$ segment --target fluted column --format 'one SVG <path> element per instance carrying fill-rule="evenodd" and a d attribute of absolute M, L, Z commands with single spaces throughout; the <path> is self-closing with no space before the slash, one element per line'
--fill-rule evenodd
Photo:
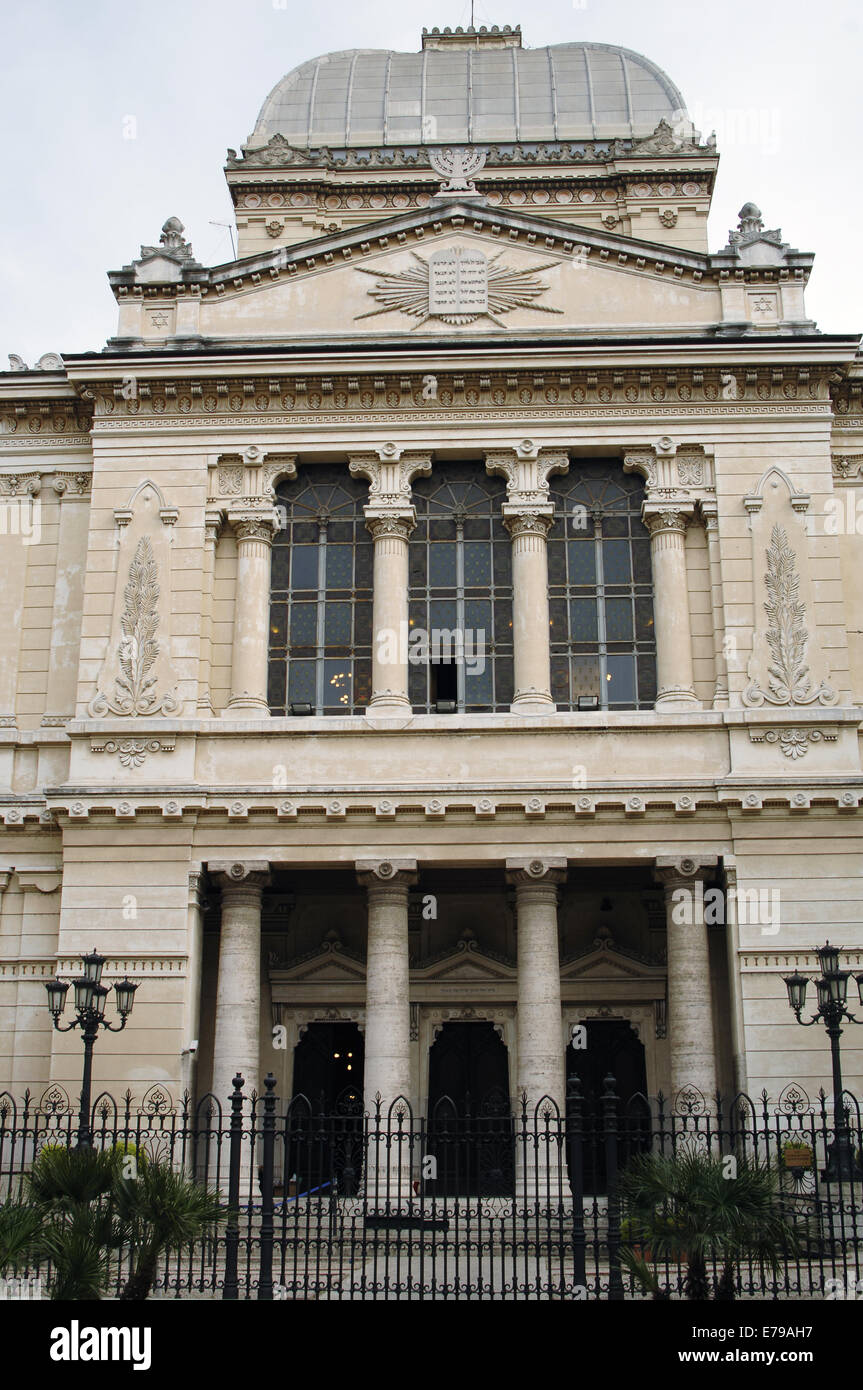
<path fill-rule="evenodd" d="M 710 1105 L 716 1087 L 716 1067 L 708 935 L 704 917 L 704 880 L 715 870 L 716 858 L 697 859 L 658 858 L 654 875 L 664 888 L 667 924 L 668 1034 L 670 1047 L 672 1100 L 688 1088 L 695 1087 Z"/>
<path fill-rule="evenodd" d="M 224 1108 L 232 1091 L 232 1077 L 238 1072 L 244 1076 L 246 1095 L 258 1087 L 261 1015 L 260 972 L 261 942 L 261 908 L 263 888 L 269 883 L 269 865 L 265 860 L 236 863 L 209 863 L 209 872 L 221 890 L 221 926 L 218 971 L 212 1091 Z"/>
<path fill-rule="evenodd" d="M 550 691 L 550 648 L 547 537 L 553 523 L 552 506 L 520 511 L 504 506 L 504 523 L 512 539 L 514 682 L 513 713 L 538 714 L 553 712 L 555 708 Z"/>
<path fill-rule="evenodd" d="M 356 864 L 359 883 L 366 889 L 368 908 L 364 1085 L 365 1109 L 374 1116 L 376 1095 L 380 1094 L 384 1123 L 389 1105 L 399 1096 L 409 1099 L 412 1093 L 410 1067 L 409 949 L 408 920 L 409 889 L 417 881 L 416 862 L 407 860 L 372 861 L 363 859 Z"/>
<path fill-rule="evenodd" d="M 271 551 L 276 519 L 272 506 L 227 513 L 237 539 L 237 568 L 233 636 L 231 694 L 225 713 L 229 718 L 246 712 L 252 717 L 266 717 L 269 713 L 267 694 Z"/>
<path fill-rule="evenodd" d="M 671 503 L 665 506 L 647 501 L 642 518 L 650 533 L 654 599 L 654 618 L 657 652 L 657 709 L 680 710 L 700 707 L 694 692 L 691 631 L 685 545 L 685 532 L 693 513 L 694 508 Z"/>
<path fill-rule="evenodd" d="M 376 716 L 410 716 L 411 710 L 408 689 L 408 543 L 417 521 L 414 508 L 383 514 L 367 506 L 367 527 L 374 540 L 372 693 L 367 713 Z"/>
<path fill-rule="evenodd" d="M 517 1025 L 518 1047 L 517 1094 L 526 1093 L 529 1117 L 543 1096 L 549 1096 L 564 1113 L 565 1078 L 557 915 L 558 887 L 566 878 L 566 860 L 562 858 L 506 860 L 507 881 L 515 886 L 517 918 Z"/>

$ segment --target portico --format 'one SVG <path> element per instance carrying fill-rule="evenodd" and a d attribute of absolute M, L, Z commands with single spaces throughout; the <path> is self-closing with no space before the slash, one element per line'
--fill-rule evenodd
<path fill-rule="evenodd" d="M 493 1085 L 516 1105 L 525 1093 L 530 1110 L 546 1097 L 564 1110 L 568 1050 L 601 1038 L 603 1019 L 627 1025 L 642 1049 L 649 1094 L 699 1086 L 705 1096 L 716 1090 L 717 1062 L 696 1066 L 691 1043 L 720 1035 L 711 1002 L 710 977 L 719 975 L 719 994 L 728 989 L 723 967 L 724 935 L 711 946 L 703 922 L 697 932 L 674 923 L 673 887 L 717 874 L 716 860 L 667 862 L 658 855 L 652 875 L 634 866 L 579 871 L 555 855 L 505 859 L 498 865 L 472 869 L 404 859 L 356 860 L 353 871 L 342 866 L 326 874 L 251 862 L 211 866 L 210 877 L 221 886 L 221 926 L 212 910 L 208 922 L 224 943 L 209 955 L 210 992 L 215 979 L 214 1083 L 228 1035 L 235 1058 L 238 1036 L 261 1038 L 259 1067 L 277 1072 L 280 1095 L 297 1094 L 295 1052 L 303 1038 L 337 1027 L 361 1041 L 365 1069 L 339 1074 L 372 1113 L 379 1094 L 383 1111 L 401 1096 L 419 1116 L 439 1097 L 429 1070 L 432 1050 L 440 1037 L 451 1035 L 449 1074 L 479 1108 L 486 1100 L 469 1057 L 459 1053 L 474 1024 L 494 1028 L 504 1069 Z M 238 909 L 245 951 L 236 949 Z M 723 1053 L 719 1062 L 727 1075 L 731 1058 Z M 601 1064 L 615 1071 L 612 1054 Z"/>

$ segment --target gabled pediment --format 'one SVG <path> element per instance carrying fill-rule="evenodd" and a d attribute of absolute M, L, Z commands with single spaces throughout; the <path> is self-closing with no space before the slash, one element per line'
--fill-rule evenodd
<path fill-rule="evenodd" d="M 565 962 L 561 968 L 561 982 L 587 979 L 608 981 L 617 979 L 636 980 L 663 980 L 667 972 L 664 964 L 647 961 L 616 946 L 610 938 L 600 939 L 600 943 L 589 950 Z"/>
<path fill-rule="evenodd" d="M 485 205 L 447 201 L 385 220 L 217 267 L 207 273 L 207 291 L 200 301 L 200 336 L 210 340 L 338 337 L 341 342 L 399 334 L 414 340 L 423 336 L 528 331 L 543 336 L 575 331 L 604 334 L 629 330 L 657 332 L 705 331 L 722 318 L 718 282 L 711 278 L 709 256 Z"/>
<path fill-rule="evenodd" d="M 344 951 L 340 944 L 327 942 L 319 953 L 305 957 L 290 964 L 270 963 L 270 979 L 273 984 L 328 983 L 365 983 L 365 963 Z"/>
<path fill-rule="evenodd" d="M 411 969 L 411 980 L 426 982 L 435 981 L 511 981 L 517 977 L 515 967 L 487 954 L 473 941 L 468 942 L 462 941 L 452 953 Z"/>

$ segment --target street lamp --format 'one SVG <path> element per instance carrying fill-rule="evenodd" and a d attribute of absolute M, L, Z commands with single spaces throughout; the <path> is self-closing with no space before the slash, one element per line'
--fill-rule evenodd
<path fill-rule="evenodd" d="M 805 1021 L 800 1017 L 805 1004 L 809 978 L 797 972 L 783 978 L 787 988 L 789 1004 L 800 1024 L 807 1027 L 822 1021 L 830 1040 L 832 1061 L 835 1139 L 828 1149 L 828 1163 L 823 1175 L 825 1180 L 851 1180 L 863 1178 L 863 1172 L 854 1154 L 848 1123 L 848 1112 L 844 1104 L 839 1039 L 842 1033 L 841 1022 L 860 1022 L 846 1006 L 848 983 L 851 973 L 840 969 L 841 948 L 827 943 L 816 949 L 822 976 L 814 981 L 817 992 L 817 1010 L 811 1019 Z M 860 1000 L 863 1005 L 863 972 L 854 976 Z"/>
<path fill-rule="evenodd" d="M 89 1148 L 91 1143 L 90 1112 L 93 1050 L 100 1028 L 116 1032 L 122 1031 L 132 1010 L 137 983 L 125 979 L 114 984 L 116 1006 L 120 1019 L 119 1027 L 112 1025 L 104 1016 L 109 989 L 100 982 L 105 958 L 95 951 L 82 956 L 83 974 L 71 982 L 57 978 L 46 983 L 49 1010 L 56 1030 L 64 1033 L 77 1027 L 82 1029 L 84 1048 L 84 1062 L 77 1144 L 78 1148 Z M 60 1017 L 65 1007 L 67 991 L 74 986 L 74 1006 L 78 1017 L 65 1026 L 60 1025 Z"/>

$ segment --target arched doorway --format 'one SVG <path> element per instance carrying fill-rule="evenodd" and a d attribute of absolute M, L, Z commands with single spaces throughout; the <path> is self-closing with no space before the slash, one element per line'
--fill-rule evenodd
<path fill-rule="evenodd" d="M 582 1097 L 583 1169 L 585 1194 L 604 1193 L 607 1185 L 606 1155 L 602 1099 L 606 1075 L 614 1076 L 617 1099 L 618 1165 L 623 1166 L 630 1157 L 650 1146 L 650 1112 L 647 1097 L 647 1081 L 645 1049 L 630 1023 L 623 1019 L 594 1019 L 581 1022 L 586 1031 L 582 1040 L 584 1045 L 576 1046 L 571 1041 L 566 1050 L 567 1093 L 573 1076 L 579 1079 Z"/>
<path fill-rule="evenodd" d="M 331 1191 L 351 1196 L 359 1189 L 363 1162 L 363 1098 L 364 1038 L 355 1022 L 315 1022 L 309 1024 L 295 1049 L 293 1095 L 288 1117 L 287 1158 L 289 1176 L 295 1180 L 297 1193 L 325 1194 Z"/>
<path fill-rule="evenodd" d="M 429 1052 L 428 1153 L 435 1158 L 438 1176 L 426 1184 L 427 1195 L 506 1195 L 514 1190 L 514 1139 L 510 1105 L 507 1048 L 491 1022 L 444 1022 Z"/>

